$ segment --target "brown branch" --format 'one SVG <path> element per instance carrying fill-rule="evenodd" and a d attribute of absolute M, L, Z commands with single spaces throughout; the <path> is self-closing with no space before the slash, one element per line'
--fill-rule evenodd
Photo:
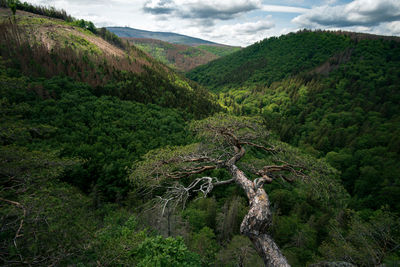
<path fill-rule="evenodd" d="M 276 178 L 272 174 L 276 172 L 286 171 L 292 173 L 297 176 L 306 176 L 300 171 L 295 169 L 296 167 L 299 168 L 301 167 L 289 164 L 284 164 L 286 165 L 276 165 L 264 166 L 262 170 L 256 171 L 256 175 L 262 176 L 261 177 L 254 180 L 254 183 L 257 189 L 264 185 L 264 183 L 272 183 L 273 179 Z M 290 183 L 294 182 L 294 179 L 291 179 L 283 175 L 279 175 L 279 177 L 286 181 Z"/>
<path fill-rule="evenodd" d="M 295 174 L 300 176 L 304 176 L 304 174 L 299 170 L 294 169 L 297 168 L 303 169 L 302 167 L 297 165 L 286 164 L 284 165 L 276 165 L 264 166 L 262 170 L 260 170 L 255 174 L 260 175 L 261 175 L 269 173 L 284 171 L 287 171 Z"/>
<path fill-rule="evenodd" d="M 218 164 L 223 164 L 224 162 L 223 160 L 219 160 L 209 157 L 206 156 L 204 157 L 191 158 L 185 159 L 185 158 L 181 161 L 184 162 L 188 163 L 193 162 L 206 162 Z"/>
<path fill-rule="evenodd" d="M 18 202 L 13 201 L 6 199 L 0 197 L 0 200 L 8 203 L 11 204 L 15 205 L 19 207 L 22 207 L 22 204 Z"/>
<path fill-rule="evenodd" d="M 225 165 L 225 166 L 229 168 L 230 166 L 234 165 L 238 161 L 244 156 L 246 151 L 245 151 L 244 147 L 243 147 L 239 145 L 239 147 L 235 146 L 234 145 L 235 155 L 228 160 Z"/>
<path fill-rule="evenodd" d="M 250 142 L 246 141 L 243 141 L 239 143 L 242 145 L 247 145 L 261 149 L 268 152 L 275 152 L 277 151 L 274 147 L 270 148 L 260 145 Z"/>

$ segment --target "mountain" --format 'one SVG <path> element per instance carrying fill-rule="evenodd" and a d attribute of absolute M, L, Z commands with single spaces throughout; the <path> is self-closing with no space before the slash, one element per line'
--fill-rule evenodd
<path fill-rule="evenodd" d="M 163 106 L 181 108 L 192 112 L 198 115 L 202 113 L 201 109 L 213 106 L 210 93 L 175 72 L 166 66 L 156 61 L 134 46 L 128 46 L 117 37 L 103 28 L 101 29 L 90 28 L 91 24 L 82 20 L 71 22 L 62 21 L 47 17 L 39 16 L 32 16 L 29 12 L 19 11 L 15 22 L 4 22 L 0 31 L 3 45 L 1 53 L 4 60 L 8 59 L 21 69 L 22 73 L 28 75 L 48 77 L 59 75 L 67 75 L 78 81 L 90 84 L 97 95 L 112 95 L 124 100 L 133 100 L 144 103 L 153 103 Z M 8 15 L 7 10 L 2 8 L 0 15 L 4 17 Z M 32 69 L 32 64 L 38 67 Z"/>
<path fill-rule="evenodd" d="M 144 51 L 148 53 L 154 58 L 180 71 L 188 71 L 196 67 L 207 63 L 222 56 L 224 56 L 239 50 L 241 48 L 216 43 L 184 35 L 167 32 L 154 32 L 124 27 L 107 27 L 107 29 L 123 39 L 127 40 Z"/>
<path fill-rule="evenodd" d="M 63 155 L 73 157 L 78 156 L 85 159 L 85 163 L 76 168 L 68 178 L 70 182 L 86 192 L 94 185 L 106 199 L 114 199 L 125 190 L 126 182 L 123 178 L 127 162 L 162 144 L 176 144 L 185 141 L 183 127 L 187 118 L 201 118 L 220 109 L 209 92 L 161 63 L 153 59 L 134 46 L 127 45 L 116 36 L 104 29 L 96 29 L 91 22 L 72 19 L 58 19 L 64 14 L 51 9 L 32 7 L 23 5 L 39 14 L 18 10 L 16 16 L 11 18 L 11 13 L 8 9 L 0 8 L 0 46 L 1 94 L 11 106 L 27 103 L 30 116 L 23 116 L 27 124 L 37 125 L 37 135 L 41 136 L 42 126 L 58 133 L 48 138 L 49 146 L 60 150 Z M 3 131 L 5 140 L 12 136 L 16 126 L 12 121 L 20 121 L 10 116 Z M 106 161 L 110 160 L 109 174 L 95 170 L 103 167 L 99 155 L 106 154 L 105 149 L 111 153 Z M 166 132 L 170 132 L 172 140 L 164 139 Z M 14 138 L 20 140 L 17 133 Z M 178 135 L 172 138 L 177 130 Z"/>
<path fill-rule="evenodd" d="M 126 27 L 107 27 L 107 29 L 115 34 L 120 37 L 137 38 L 155 39 L 170 43 L 176 44 L 180 44 L 192 46 L 201 45 L 222 45 L 213 42 L 197 38 L 179 34 L 168 32 L 154 32 L 150 31 L 142 30 Z"/>
<path fill-rule="evenodd" d="M 266 124 L 284 141 L 303 148 L 313 154 L 324 158 L 340 171 L 342 181 L 349 193 L 353 196 L 352 207 L 358 209 L 378 209 L 382 206 L 386 206 L 398 212 L 400 211 L 400 145 L 399 133 L 400 117 L 400 38 L 345 32 L 301 31 L 277 37 L 269 38 L 229 55 L 192 70 L 186 76 L 219 93 L 219 102 L 233 113 L 240 114 L 262 114 Z"/>
<path fill-rule="evenodd" d="M 316 72 L 323 71 L 324 67 L 334 65 L 332 68 L 340 64 L 330 64 L 329 61 L 339 60 L 346 61 L 346 51 L 354 46 L 358 41 L 367 40 L 384 40 L 398 42 L 399 37 L 383 37 L 365 34 L 332 32 L 333 33 L 323 33 L 303 31 L 296 34 L 293 33 L 279 37 L 272 37 L 256 43 L 244 49 L 208 64 L 195 69 L 186 76 L 212 89 L 219 90 L 223 88 L 235 87 L 247 84 L 252 85 L 256 84 L 265 85 L 269 85 L 273 82 L 308 71 L 318 67 L 322 68 Z"/>
<path fill-rule="evenodd" d="M 154 58 L 180 71 L 188 71 L 196 67 L 207 63 L 220 57 L 234 52 L 240 49 L 239 47 L 208 45 L 200 45 L 192 46 L 180 44 L 175 44 L 153 39 L 131 38 L 122 37 L 122 39 L 128 41 L 149 54 Z"/>
<path fill-rule="evenodd" d="M 395 39 L 349 33 L 301 32 L 284 36 L 257 44 L 241 58 L 242 50 L 207 65 L 220 64 L 213 75 L 201 66 L 191 73 L 217 93 L 212 93 L 104 28 L 96 28 L 92 22 L 73 18 L 64 11 L 50 7 L 34 6 L 26 2 L 0 0 L 0 17 L 0 168 L 1 266 L 264 266 L 263 260 L 270 254 L 265 248 L 271 248 L 282 262 L 287 260 L 291 266 L 323 266 L 331 264 L 362 266 L 398 266 L 400 257 L 399 182 L 399 44 Z M 233 75 L 230 80 L 217 74 Z M 216 46 L 206 46 L 217 54 Z M 203 72 L 214 79 L 201 78 Z M 265 54 L 265 60 L 257 60 Z"/>

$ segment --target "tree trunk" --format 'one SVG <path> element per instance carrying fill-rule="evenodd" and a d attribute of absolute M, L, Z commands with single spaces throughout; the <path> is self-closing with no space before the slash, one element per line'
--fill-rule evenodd
<path fill-rule="evenodd" d="M 290 266 L 285 258 L 280 251 L 278 247 L 268 233 L 268 229 L 271 225 L 272 221 L 272 215 L 270 209 L 270 205 L 268 197 L 265 191 L 262 187 L 256 188 L 253 182 L 248 179 L 242 171 L 238 169 L 236 165 L 229 166 L 229 170 L 235 180 L 244 190 L 249 200 L 250 210 L 241 223 L 241 234 L 248 236 L 254 245 L 258 253 L 263 259 L 265 266 L 272 267 L 280 266 L 281 267 Z"/>

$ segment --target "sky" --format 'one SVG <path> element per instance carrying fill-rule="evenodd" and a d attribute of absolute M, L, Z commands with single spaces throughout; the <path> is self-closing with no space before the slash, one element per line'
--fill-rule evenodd
<path fill-rule="evenodd" d="M 277 36 L 302 29 L 344 30 L 377 34 L 400 36 L 400 0 L 249 0 L 26 0 L 35 5 L 51 6 L 65 10 L 73 17 L 92 21 L 97 27 L 114 26 L 125 26 L 143 30 L 169 32 L 173 32 L 224 44 L 238 46 L 246 46 L 272 36 Z"/>

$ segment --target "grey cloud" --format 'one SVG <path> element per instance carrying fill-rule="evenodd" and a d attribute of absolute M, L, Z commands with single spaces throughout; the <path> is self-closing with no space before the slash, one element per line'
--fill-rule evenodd
<path fill-rule="evenodd" d="M 256 9 L 259 7 L 254 3 L 250 2 L 246 2 L 242 4 L 225 7 L 217 7 L 213 5 L 203 4 L 200 3 L 195 5 L 191 5 L 186 9 L 181 10 L 179 15 L 183 18 L 191 18 L 212 19 L 227 20 L 231 19 L 237 15 L 243 13 L 251 11 Z"/>
<path fill-rule="evenodd" d="M 171 8 L 167 8 L 155 7 L 157 8 L 144 7 L 143 10 L 147 13 L 156 14 L 154 15 L 165 14 L 169 14 L 173 12 L 175 10 Z"/>
<path fill-rule="evenodd" d="M 170 14 L 175 11 L 176 7 L 175 8 L 175 3 L 171 0 L 164 0 L 152 1 L 150 0 L 145 3 L 143 7 L 143 11 L 147 13 L 150 13 L 155 15 L 159 15 Z"/>
<path fill-rule="evenodd" d="M 314 8 L 307 12 L 293 19 L 292 22 L 296 23 L 302 26 L 311 27 L 325 26 L 336 27 L 365 26 L 376 26 L 384 22 L 388 22 L 400 20 L 400 1 L 396 0 L 383 0 L 379 1 L 371 0 L 356 0 L 346 5 L 332 6 L 323 6 Z"/>
<path fill-rule="evenodd" d="M 215 4 L 215 2 L 198 0 L 199 1 L 190 1 L 186 2 L 182 1 L 164 0 L 150 0 L 145 3 L 143 9 L 145 12 L 157 15 L 162 14 L 172 14 L 172 13 L 178 17 L 185 19 L 200 19 L 205 21 L 199 24 L 205 24 L 214 25 L 210 20 L 228 20 L 233 18 L 239 14 L 251 11 L 259 8 L 259 1 L 255 0 L 247 1 L 237 1 L 233 3 L 225 2 L 219 2 L 225 4 Z"/>

